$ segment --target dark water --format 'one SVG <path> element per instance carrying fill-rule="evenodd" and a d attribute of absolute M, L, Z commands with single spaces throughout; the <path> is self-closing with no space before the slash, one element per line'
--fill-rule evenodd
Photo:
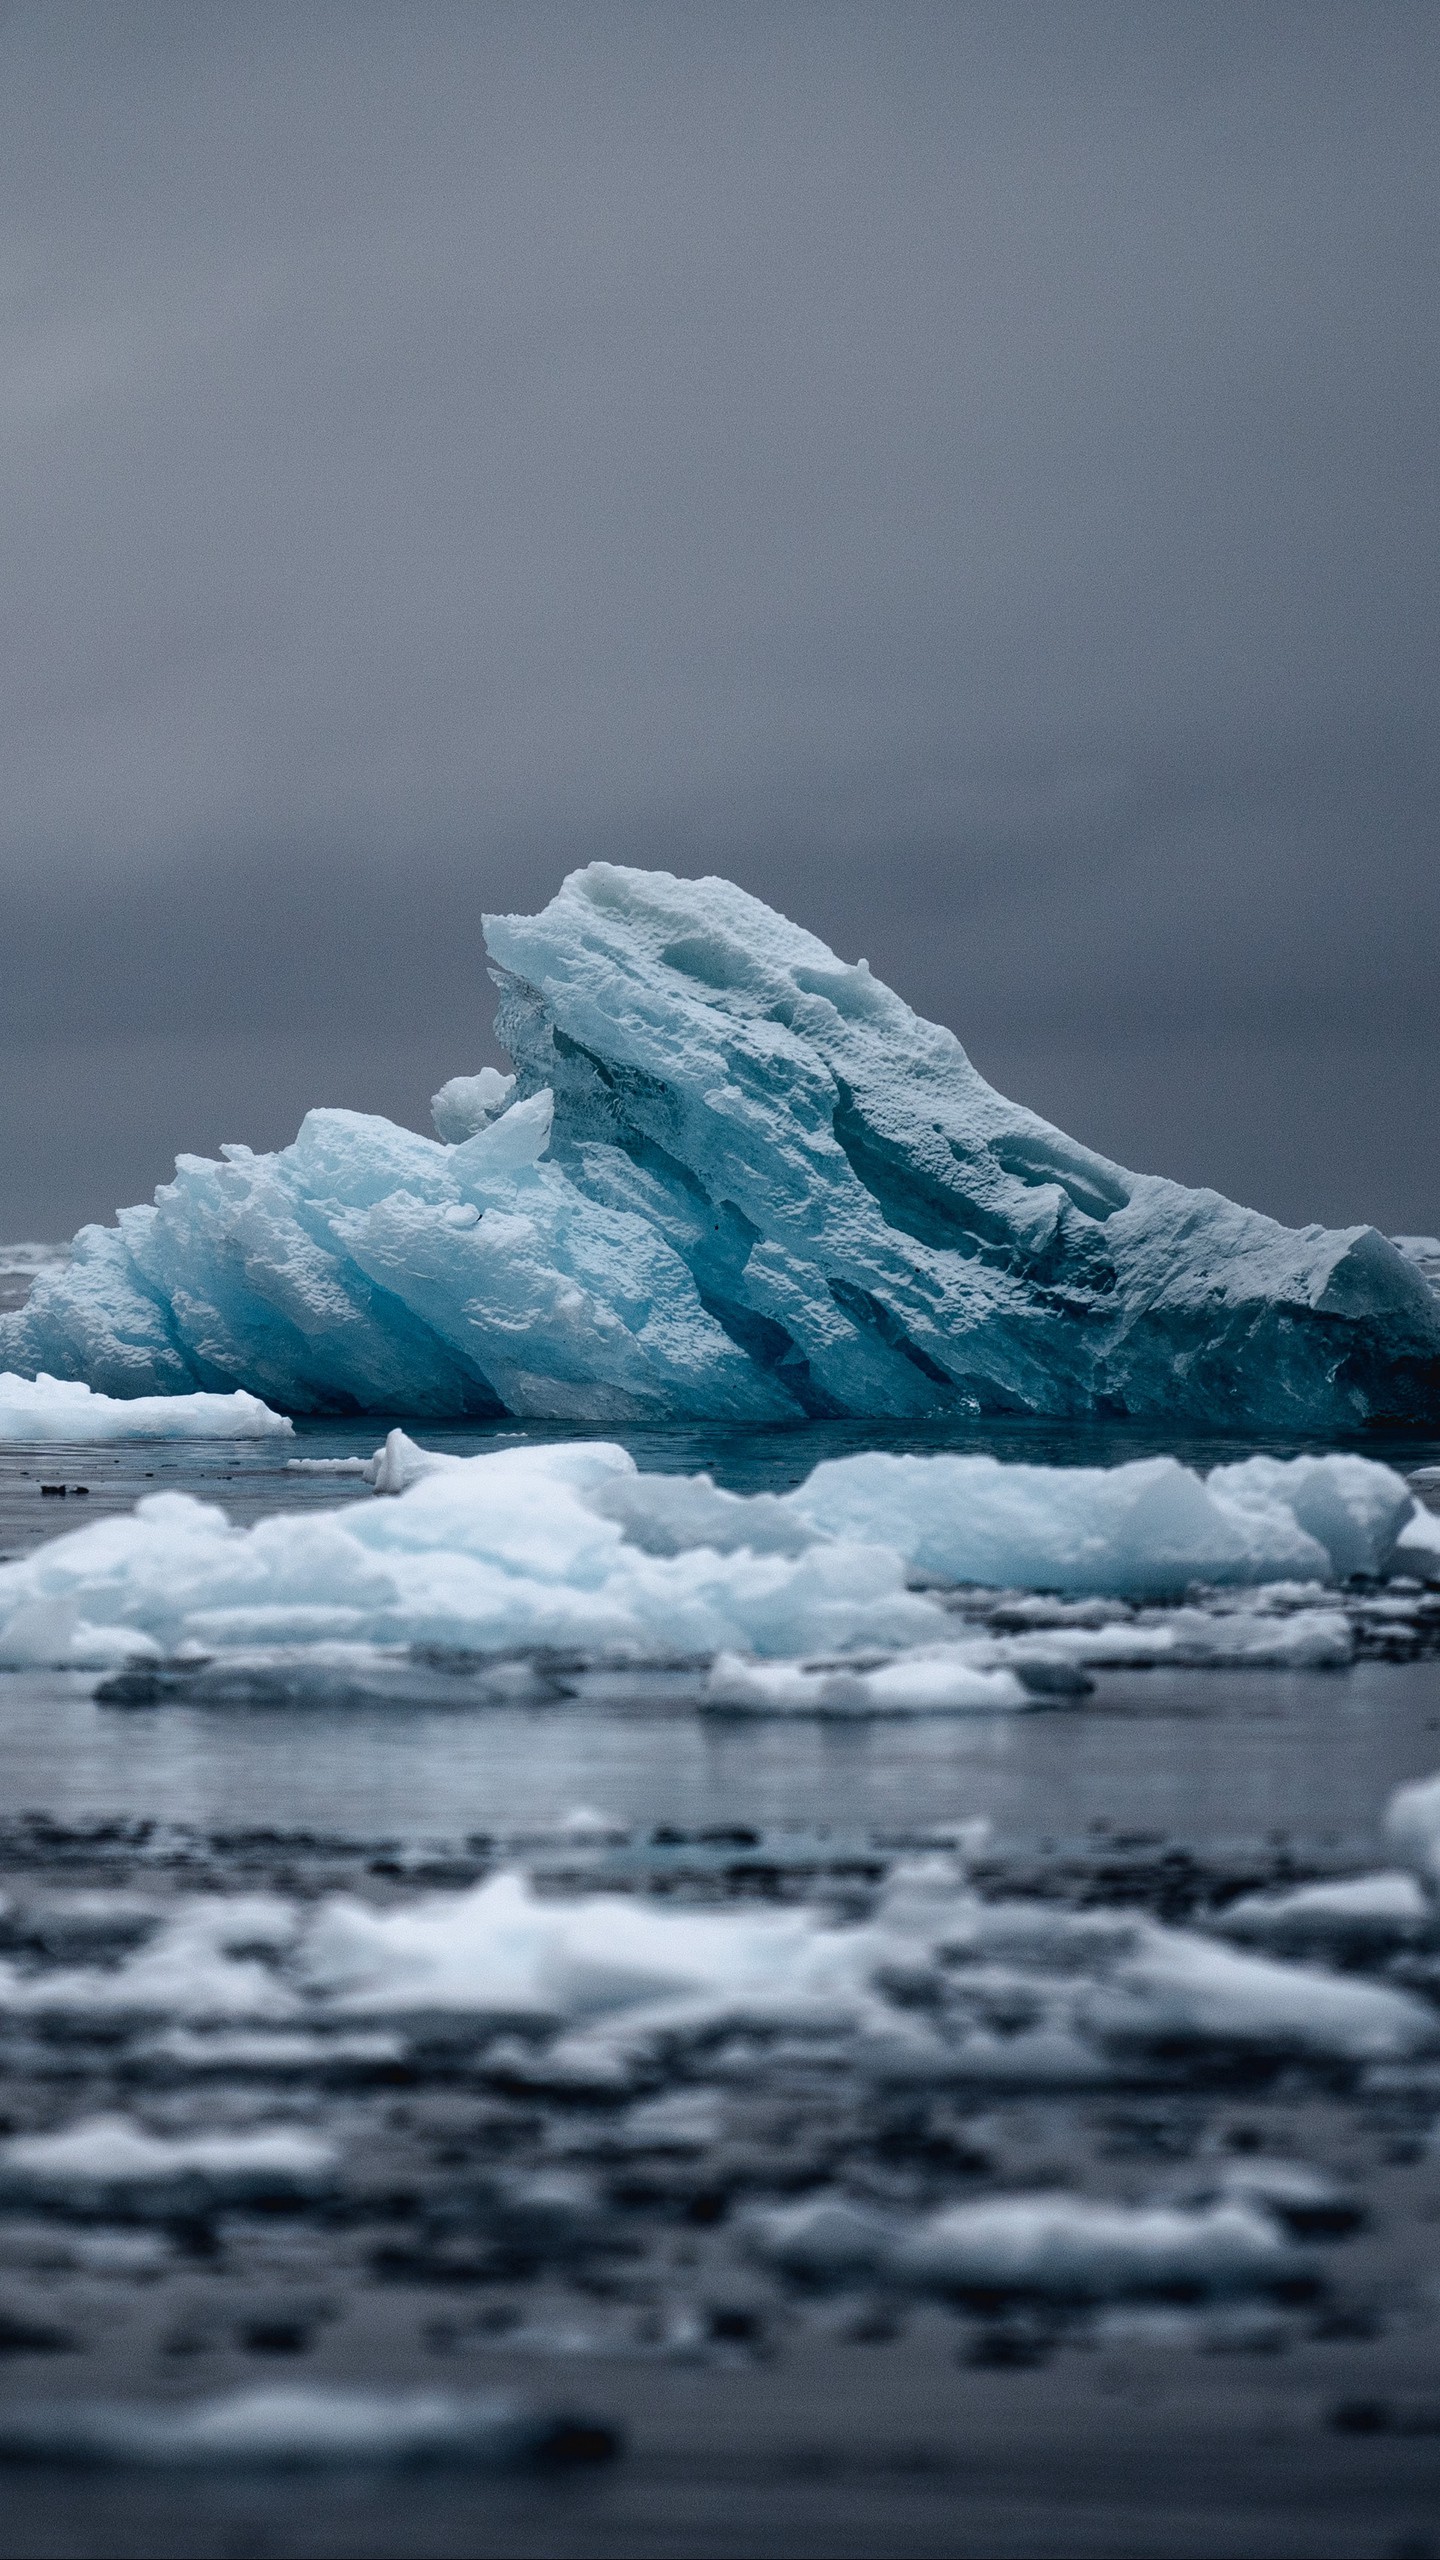
<path fill-rule="evenodd" d="M 0 2375 L 5 2403 L 185 2405 L 260 2381 L 466 2392 L 501 2385 L 596 2426 L 561 2470 L 397 2474 L 350 2464 L 325 2477 L 28 2467 L 0 2476 L 0 2552 L 83 2553 L 1375 2552 L 1435 2551 L 1440 2464 L 1440 2054 L 1376 2059 L 1203 2032 L 1139 2043 L 1090 2087 L 912 2078 L 864 2058 L 853 2029 L 708 2025 L 652 2047 L 609 2089 L 567 2081 L 548 2042 L 464 2013 L 375 2022 L 316 2013 L 307 2050 L 224 2043 L 206 2017 L 76 1997 L 73 1980 L 117 1979 L 166 1928 L 237 1894 L 272 1896 L 302 1931 L 340 1896 L 405 1913 L 523 1871 L 547 1905 L 605 1892 L 662 1914 L 805 1914 L 865 1925 L 911 1860 L 964 1839 L 983 1903 L 1213 1932 L 1242 1893 L 1383 1865 L 1379 1825 L 1394 1786 L 1440 1767 L 1440 1663 L 1422 1657 L 1331 1672 L 1109 1672 L 1089 1700 L 1023 1716 L 725 1725 L 640 1679 L 548 1707 L 370 1698 L 276 1706 L 105 1706 L 91 1677 L 0 1674 L 0 1954 L 23 1993 L 0 2001 L 0 2113 L 12 2138 L 117 2115 L 169 2141 L 282 2126 L 331 2143 L 339 2166 L 313 2189 L 232 2192 L 180 2171 L 146 2190 L 0 2182 Z M 842 2198 L 911 2225 L 957 2204 L 1042 2190 L 1138 2205 L 1209 2194 L 1254 2161 L 1305 2166 L 1332 2198 L 1273 2288 L 1081 2302 L 1005 2288 L 937 2301 L 859 2274 L 806 2280 L 756 2253 L 763 2215 L 815 2197 Z M 0 1550 L 10 1554 L 167 1483 L 222 1501 L 234 1518 L 372 1496 L 361 1486 L 284 1472 L 283 1450 L 7 1451 L 0 1460 Z M 875 1436 L 842 1428 L 624 1435 L 643 1465 L 709 1469 L 736 1491 L 778 1487 Z M 882 1985 L 887 2028 L 926 2025 L 942 2002 L 984 1996 L 1009 2033 L 1036 1992 L 1032 1958 Z M 1440 2004 L 1440 1953 L 1424 1934 L 1291 1948 L 1318 1973 Z M 1021 1431 L 983 1445 L 1055 1464 L 1141 1455 L 1154 1439 Z M 371 1423 L 304 1427 L 294 1450 L 369 1453 Z M 1044 1978 L 1104 1986 L 1080 1937 Z M 418 1431 L 442 1447 L 497 1446 L 518 1433 Z M 1180 1451 L 1201 1464 L 1246 1453 L 1216 1442 Z M 261 1945 L 252 1960 L 283 1981 L 288 1958 Z"/>

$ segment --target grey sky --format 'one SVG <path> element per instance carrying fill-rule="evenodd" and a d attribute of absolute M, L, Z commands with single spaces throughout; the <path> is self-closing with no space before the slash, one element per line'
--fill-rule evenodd
<path fill-rule="evenodd" d="M 1000 6 L 446 8 L 25 6 L 0 17 L 0 1074 L 0 1232 L 62 1232 L 163 1179 L 176 1148 L 286 1138 L 310 1100 L 386 1109 L 422 1125 L 433 1084 L 492 1055 L 480 912 L 539 902 L 593 854 L 737 876 L 951 1022 L 993 1080 L 1127 1161 L 1228 1188 L 1286 1216 L 1440 1227 L 1436 1091 L 1440 271 L 1439 18 L 1433 8 Z"/>

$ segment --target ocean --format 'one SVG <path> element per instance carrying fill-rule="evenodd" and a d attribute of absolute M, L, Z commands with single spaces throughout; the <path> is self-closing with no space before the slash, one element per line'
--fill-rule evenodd
<path fill-rule="evenodd" d="M 166 1688 L 77 1670 L 0 1672 L 5 1784 L 0 1830 L 0 2308 L 10 2457 L 3 2552 L 1393 2551 L 1426 2549 L 1438 2477 L 1439 1957 L 1426 1901 L 1382 1837 L 1394 1790 L 1440 1769 L 1440 1613 L 1416 1592 L 1352 1589 L 1353 1658 L 1341 1667 L 1098 1668 L 1093 1688 L 1006 1713 L 732 1715 L 705 1708 L 683 1668 L 512 1663 L 510 1683 L 446 1656 L 306 1672 L 193 1668 Z M 159 1489 L 193 1491 L 240 1522 L 376 1501 L 366 1484 L 285 1463 L 372 1450 L 376 1423 L 304 1424 L 293 1442 L 0 1450 L 0 1553 L 13 1556 Z M 647 1472 L 710 1472 L 733 1492 L 780 1491 L 876 1435 L 844 1426 L 622 1434 Z M 1049 1464 L 1135 1457 L 1155 1440 L 1016 1428 L 982 1445 Z M 574 1435 L 472 1428 L 417 1435 L 458 1452 Z M 353 2422 L 386 2459 L 336 2461 L 333 2439 Z M 1416 1469 L 1438 1452 L 1413 1442 L 1377 1452 Z M 197 2409 L 230 2451 L 191 2444 Z M 1187 1464 L 1246 1454 L 1192 1441 Z"/>

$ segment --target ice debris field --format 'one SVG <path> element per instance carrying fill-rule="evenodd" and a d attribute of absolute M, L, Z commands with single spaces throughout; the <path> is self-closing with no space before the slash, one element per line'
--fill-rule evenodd
<path fill-rule="evenodd" d="M 1431 2121 L 1436 2083 L 1440 1780 L 1401 1789 L 1384 1825 L 1393 1867 L 1248 1892 L 1196 1868 L 1188 1917 L 1157 1918 L 1138 1872 L 1128 1902 L 1067 1899 L 986 1871 L 985 1827 L 862 1858 L 794 1840 L 649 1848 L 622 1827 L 531 1844 L 530 1863 L 477 1843 L 461 1886 L 373 1880 L 279 1892 L 205 1883 L 199 1843 L 130 1841 L 121 1891 L 104 1883 L 109 1834 L 71 1841 L 88 1884 L 11 1864 L 0 1967 L 0 2065 L 11 2128 L 0 2142 L 0 2264 L 57 2299 L 193 2297 L 195 2264 L 208 2268 L 209 2320 L 281 2317 L 222 2302 L 218 2271 L 284 2269 L 301 2344 L 358 2291 L 385 2286 L 403 2324 L 418 2293 L 433 2352 L 489 2345 L 734 2360 L 847 2314 L 881 2336 L 930 2306 L 996 2342 L 1056 2339 L 1159 2306 L 1214 2345 L 1277 2345 L 1297 2324 L 1413 2321 L 1406 2276 L 1353 2181 L 1384 2182 L 1400 2122 Z M 326 2388 L 164 2406 L 26 2405 L 5 2419 L 0 2456 L 186 2463 L 343 2459 L 370 2432 L 372 2457 L 518 2458 L 543 2421 L 463 2393 L 371 2402 Z M 1163 2106 L 1173 2139 L 1124 2146 Z M 1260 2138 L 1234 2147 L 1237 2102 Z M 1363 2266 L 1349 2300 L 1341 2241 Z M 297 1861 L 339 1854 L 312 1836 Z"/>
<path fill-rule="evenodd" d="M 305 1662 L 337 1691 L 370 1668 L 395 1676 L 405 1659 L 457 1668 L 509 1698 L 568 1672 L 689 1667 L 703 1703 L 730 1711 L 901 1712 L 1008 1708 L 1084 1689 L 1087 1663 L 1347 1663 L 1367 1611 L 1417 1624 L 1440 1608 L 1440 1523 L 1392 1469 L 1358 1455 L 1245 1460 L 1200 1475 L 1163 1456 L 1105 1469 L 1006 1465 L 984 1455 L 866 1453 L 822 1463 L 789 1494 L 732 1495 L 703 1475 L 642 1474 L 624 1448 L 600 1440 L 514 1447 L 467 1458 L 427 1452 L 397 1428 L 371 1460 L 290 1461 L 303 1470 L 364 1478 L 377 1497 L 232 1526 L 219 1506 L 163 1491 L 0 1566 L 0 1666 L 149 1670 L 192 1687 L 215 1661 Z"/>
<path fill-rule="evenodd" d="M 126 1398 L 246 1391 L 284 1411 L 612 1422 L 674 1417 L 1136 1416 L 1332 1434 L 1440 1418 L 1440 1309 L 1421 1238 L 1406 1252 L 1370 1228 L 1289 1230 L 1214 1193 L 1126 1171 L 991 1089 L 950 1031 L 923 1021 L 881 981 L 729 883 L 595 864 L 572 875 L 541 915 L 485 920 L 500 1035 L 516 1073 L 453 1077 L 434 1099 L 435 1139 L 343 1109 L 312 1110 L 293 1144 L 270 1156 L 227 1145 L 221 1163 L 185 1155 L 154 1201 L 79 1233 L 68 1261 L 41 1262 L 24 1306 L 0 1315 L 0 1364 Z"/>

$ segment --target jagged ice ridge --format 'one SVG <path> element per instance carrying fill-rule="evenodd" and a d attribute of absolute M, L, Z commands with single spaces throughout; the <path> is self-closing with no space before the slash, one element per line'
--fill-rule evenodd
<path fill-rule="evenodd" d="M 184 1155 L 154 1201 L 78 1235 L 70 1262 L 41 1269 L 25 1307 L 0 1319 L 0 1363 L 130 1396 L 244 1388 L 288 1409 L 625 1421 L 683 1414 L 756 1421 L 810 1416 L 1127 1415 L 1328 1431 L 1440 1416 L 1440 1306 L 1420 1264 L 1371 1228 L 1290 1230 L 1215 1193 L 1124 1170 L 992 1090 L 949 1031 L 921 1020 L 880 980 L 721 878 L 693 881 L 600 863 L 572 875 L 540 916 L 486 919 L 501 1037 L 517 1072 L 452 1078 L 434 1101 L 438 1141 L 356 1112 L 313 1110 L 292 1145 L 270 1156 L 231 1144 L 220 1162 Z"/>

